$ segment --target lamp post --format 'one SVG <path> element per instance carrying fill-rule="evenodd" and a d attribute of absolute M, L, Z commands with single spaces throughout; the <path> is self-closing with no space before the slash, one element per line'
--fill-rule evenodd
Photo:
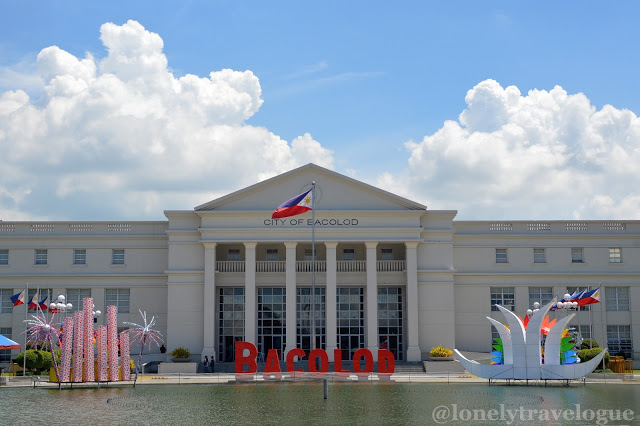
<path fill-rule="evenodd" d="M 92 314 L 94 319 L 94 323 L 96 323 L 98 318 L 101 316 L 101 311 L 99 310 L 94 310 L 96 311 L 92 311 Z M 95 308 L 95 305 L 93 305 L 93 308 Z"/>
<path fill-rule="evenodd" d="M 73 304 L 69 303 L 64 304 L 66 299 L 64 295 L 59 295 L 55 300 L 59 301 L 57 302 L 53 302 L 49 304 L 49 310 L 54 313 L 63 312 L 65 313 L 65 319 L 66 317 L 66 313 L 71 311 L 73 308 Z"/>

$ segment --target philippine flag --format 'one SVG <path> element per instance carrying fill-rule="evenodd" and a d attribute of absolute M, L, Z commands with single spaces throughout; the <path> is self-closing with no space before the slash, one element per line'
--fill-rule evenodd
<path fill-rule="evenodd" d="M 28 309 L 34 309 L 38 307 L 38 293 L 36 292 L 29 303 Z"/>
<path fill-rule="evenodd" d="M 586 292 L 582 295 L 578 301 L 578 306 L 582 306 L 597 303 L 601 302 L 600 301 L 600 288 L 599 288 Z"/>
<path fill-rule="evenodd" d="M 44 311 L 46 311 L 48 307 L 48 302 L 47 304 L 48 296 L 47 294 L 39 303 L 39 308 Z"/>
<path fill-rule="evenodd" d="M 298 215 L 306 212 L 312 209 L 312 188 L 303 193 L 288 200 L 278 207 L 272 214 L 272 219 L 279 218 L 283 218 Z"/>
<path fill-rule="evenodd" d="M 25 298 L 24 294 L 25 290 L 23 289 L 22 291 L 15 295 L 11 296 L 11 300 L 13 304 L 13 306 L 18 306 L 24 304 L 24 300 Z"/>

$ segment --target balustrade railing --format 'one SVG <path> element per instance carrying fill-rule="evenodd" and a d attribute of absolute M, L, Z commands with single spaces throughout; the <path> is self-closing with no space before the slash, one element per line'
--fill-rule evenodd
<path fill-rule="evenodd" d="M 353 260 L 351 261 L 337 261 L 337 272 L 366 272 L 366 261 L 362 260 Z"/>
<path fill-rule="evenodd" d="M 296 264 L 297 272 L 312 272 L 312 260 L 306 261 L 297 261 Z M 315 270 L 318 272 L 322 272 L 326 271 L 326 261 L 322 260 L 316 260 L 315 265 Z"/>
<path fill-rule="evenodd" d="M 256 272 L 285 272 L 286 268 L 286 261 L 256 261 Z"/>
<path fill-rule="evenodd" d="M 245 272 L 246 265 L 245 261 L 216 261 L 217 272 L 224 273 L 241 273 Z M 286 271 L 286 261 L 256 261 L 256 272 L 275 273 Z M 352 261 L 336 261 L 337 272 L 366 272 L 366 260 L 354 260 Z M 404 260 L 394 260 L 390 261 L 376 261 L 376 267 L 378 272 L 402 272 L 406 270 L 406 264 Z M 312 261 L 296 261 L 296 272 L 312 272 Z M 325 272 L 327 267 L 325 260 L 319 260 L 315 262 L 316 272 Z"/>
<path fill-rule="evenodd" d="M 380 260 L 376 262 L 377 264 L 377 272 L 400 272 L 405 271 L 405 260 Z"/>
<path fill-rule="evenodd" d="M 245 261 L 217 261 L 217 272 L 245 272 Z"/>

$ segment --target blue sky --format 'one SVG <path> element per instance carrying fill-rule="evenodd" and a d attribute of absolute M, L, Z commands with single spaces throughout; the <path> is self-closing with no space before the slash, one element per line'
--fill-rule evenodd
<path fill-rule="evenodd" d="M 632 169 L 640 146 L 638 135 L 640 47 L 639 5 L 635 2 L 616 2 L 613 6 L 600 2 L 313 2 L 93 2 L 31 2 L 3 1 L 0 19 L 0 94 L 23 89 L 36 109 L 53 106 L 42 95 L 48 82 L 38 77 L 37 56 L 43 49 L 55 45 L 80 60 L 90 51 L 97 64 L 108 55 L 99 30 L 107 21 L 121 27 L 130 19 L 161 38 L 168 71 L 177 79 L 190 73 L 205 79 L 213 71 L 228 69 L 239 72 L 250 70 L 259 81 L 261 104 L 252 106 L 240 125 L 265 129 L 287 143 L 306 134 L 325 151 L 319 164 L 437 208 L 460 209 L 459 218 L 586 218 L 613 217 L 638 218 L 638 179 L 607 168 L 621 160 Z M 169 186 L 185 195 L 180 199 L 153 181 L 137 184 L 148 197 L 144 208 L 135 211 L 94 200 L 76 186 L 59 193 L 60 183 L 37 197 L 39 180 L 61 179 L 70 167 L 60 166 L 40 174 L 28 170 L 39 165 L 15 153 L 11 165 L 28 175 L 22 186 L 0 172 L 0 212 L 6 219 L 42 219 L 162 218 L 162 209 L 188 208 L 303 163 L 316 160 L 308 143 L 304 153 L 272 166 L 251 166 L 244 179 L 229 180 L 192 191 L 194 181 Z M 501 115 L 495 104 L 510 85 L 518 88 L 522 102 L 490 129 L 474 128 L 458 118 L 466 109 L 481 117 Z M 501 175 L 487 176 L 487 161 L 451 159 L 451 148 L 459 143 L 459 156 L 480 139 L 488 145 L 483 151 L 502 145 L 493 155 L 504 164 Z M 540 150 L 521 151 L 537 145 L 556 160 L 534 163 L 529 175 L 512 177 L 521 167 L 512 168 L 509 163 L 528 160 Z M 552 187 L 540 191 L 538 179 L 567 183 L 568 176 L 576 176 L 586 189 L 570 196 Z M 559 135 L 578 125 L 596 129 L 567 139 L 533 141 L 529 136 L 538 130 L 527 126 L 539 126 L 545 135 Z M 0 148 L 11 151 L 20 138 L 0 129 Z M 522 118 L 548 108 L 562 123 L 549 124 L 548 119 Z M 115 164 L 99 177 L 112 182 L 122 170 L 127 165 Z M 603 149 L 608 152 L 624 151 L 626 155 L 607 158 L 607 165 L 592 159 Z M 473 106 L 465 96 L 486 80 L 497 84 L 478 87 Z M 446 121 L 456 121 L 465 134 L 445 130 Z M 557 85 L 570 98 L 567 103 L 551 93 Z M 606 104 L 615 108 L 608 117 L 597 117 Z M 51 145 L 61 134 L 31 142 Z M 616 131 L 602 130 L 602 121 L 613 121 Z M 132 187 L 114 185 L 113 198 Z M 505 180 L 519 182 L 507 191 L 500 187 Z M 503 130 L 516 126 L 521 130 L 506 137 Z M 529 91 L 538 89 L 549 96 L 531 97 Z M 141 130 L 135 137 L 154 139 Z M 86 178 L 87 169 L 73 179 Z M 606 146 L 593 147 L 603 138 Z"/>

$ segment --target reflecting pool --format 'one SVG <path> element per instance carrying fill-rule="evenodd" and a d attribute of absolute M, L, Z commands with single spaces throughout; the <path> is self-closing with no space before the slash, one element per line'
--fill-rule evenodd
<path fill-rule="evenodd" d="M 640 424 L 640 386 L 636 384 L 592 384 L 563 387 L 489 386 L 485 384 L 387 383 L 330 383 L 328 400 L 323 400 L 323 383 L 265 383 L 217 385 L 142 385 L 135 387 L 112 387 L 97 389 L 82 389 L 8 388 L 0 389 L 0 417 L 2 424 L 48 423 L 53 424 L 264 424 L 476 424 Z"/>

